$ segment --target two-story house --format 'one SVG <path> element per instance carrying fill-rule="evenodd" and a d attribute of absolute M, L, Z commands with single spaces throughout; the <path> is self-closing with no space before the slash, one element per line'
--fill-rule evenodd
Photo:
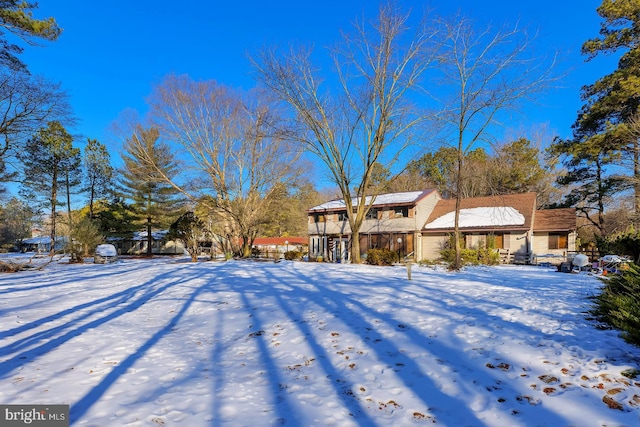
<path fill-rule="evenodd" d="M 429 189 L 424 191 L 404 192 L 378 195 L 371 204 L 370 198 L 365 202 L 372 205 L 360 230 L 360 243 L 361 257 L 371 248 L 387 248 L 398 252 L 400 256 L 419 253 L 421 241 L 421 230 L 436 204 L 442 198 L 436 190 Z M 336 200 L 319 205 L 308 210 L 309 253 L 311 258 L 321 257 L 325 260 L 339 262 L 350 260 L 349 241 L 351 237 L 351 230 L 347 219 L 346 206 L 343 200 Z"/>
<path fill-rule="evenodd" d="M 508 252 L 512 261 L 532 262 L 536 257 L 553 256 L 562 257 L 575 250 L 576 230 L 576 216 L 575 209 L 536 210 L 536 193 L 518 194 L 462 199 L 459 220 L 459 229 L 467 248 L 479 247 L 491 239 L 495 248 Z M 398 252 L 399 256 L 408 256 L 416 260 L 439 258 L 440 250 L 447 244 L 454 230 L 455 200 L 444 200 L 436 190 L 383 194 L 376 197 L 360 231 L 361 257 L 371 248 L 386 248 Z M 311 258 L 320 258 L 328 261 L 343 262 L 350 259 L 349 246 L 351 235 L 344 201 L 336 200 L 308 209 L 309 252 Z"/>

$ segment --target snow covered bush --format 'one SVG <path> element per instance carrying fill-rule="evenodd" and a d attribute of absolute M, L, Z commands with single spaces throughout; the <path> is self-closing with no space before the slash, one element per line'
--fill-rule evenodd
<path fill-rule="evenodd" d="M 640 345 L 640 266 L 631 263 L 628 270 L 603 280 L 605 284 L 600 294 L 595 297 L 596 306 L 592 312 L 599 320 L 613 327 L 622 331 L 622 335 L 625 340 L 636 345 Z"/>

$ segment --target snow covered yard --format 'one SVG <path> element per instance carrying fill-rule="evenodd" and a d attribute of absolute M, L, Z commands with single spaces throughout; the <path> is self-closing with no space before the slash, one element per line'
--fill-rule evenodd
<path fill-rule="evenodd" d="M 559 273 L 540 267 L 492 267 L 468 269 L 458 273 L 415 267 L 409 282 L 404 268 L 291 262 L 265 263 L 242 261 L 197 264 L 160 257 L 152 260 L 125 260 L 109 265 L 51 265 L 44 270 L 0 275 L 0 404 L 71 404 L 71 425 L 84 426 L 328 426 L 636 426 L 640 424 L 640 379 L 628 379 L 622 372 L 640 368 L 640 349 L 625 343 L 614 331 L 599 330 L 584 314 L 600 283 L 591 276 Z"/>

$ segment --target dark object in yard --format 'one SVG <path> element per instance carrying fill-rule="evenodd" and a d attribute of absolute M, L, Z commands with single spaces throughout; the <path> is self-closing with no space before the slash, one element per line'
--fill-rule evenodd
<path fill-rule="evenodd" d="M 571 262 L 563 262 L 558 265 L 558 271 L 560 272 L 567 273 L 571 273 L 572 271 L 572 266 Z"/>

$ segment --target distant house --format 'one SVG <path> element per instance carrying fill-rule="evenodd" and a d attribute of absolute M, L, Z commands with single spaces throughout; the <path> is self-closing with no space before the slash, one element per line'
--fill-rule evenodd
<path fill-rule="evenodd" d="M 38 236 L 40 237 L 35 237 L 24 239 L 20 242 L 20 250 L 23 252 L 31 252 L 46 253 L 50 252 L 51 248 L 51 236 Z M 55 251 L 61 251 L 66 245 L 69 239 L 65 236 L 56 236 Z"/>
<path fill-rule="evenodd" d="M 462 199 L 461 204 L 459 227 L 466 248 L 480 247 L 490 239 L 496 249 L 500 249 L 509 261 L 532 262 L 537 255 L 551 257 L 564 256 L 575 249 L 576 227 L 576 214 L 574 209 L 536 210 L 536 193 Z M 378 195 L 374 200 L 370 211 L 360 231 L 360 242 L 361 256 L 370 248 L 386 248 L 417 260 L 430 259 L 434 260 L 440 258 L 440 252 L 449 241 L 454 230 L 455 200 L 444 200 L 436 190 Z M 346 216 L 346 208 L 343 201 L 331 201 L 308 210 L 309 249 L 310 255 L 332 261 L 346 261 L 350 258 L 348 251 L 351 232 Z"/>
<path fill-rule="evenodd" d="M 288 237 L 259 237 L 254 240 L 253 246 L 260 255 L 269 258 L 279 258 L 283 256 L 285 252 L 295 250 L 305 253 L 308 248 L 308 238 L 304 237 L 286 236 Z"/>
<path fill-rule="evenodd" d="M 119 254 L 134 255 L 146 254 L 148 245 L 147 231 L 133 232 L 130 236 L 122 237 L 115 237 L 107 238 L 107 242 L 112 244 L 116 247 Z M 152 239 L 152 254 L 173 255 L 181 255 L 185 253 L 185 249 L 181 242 L 174 241 L 165 239 L 169 230 L 162 230 L 160 231 L 152 231 L 151 235 Z"/>

